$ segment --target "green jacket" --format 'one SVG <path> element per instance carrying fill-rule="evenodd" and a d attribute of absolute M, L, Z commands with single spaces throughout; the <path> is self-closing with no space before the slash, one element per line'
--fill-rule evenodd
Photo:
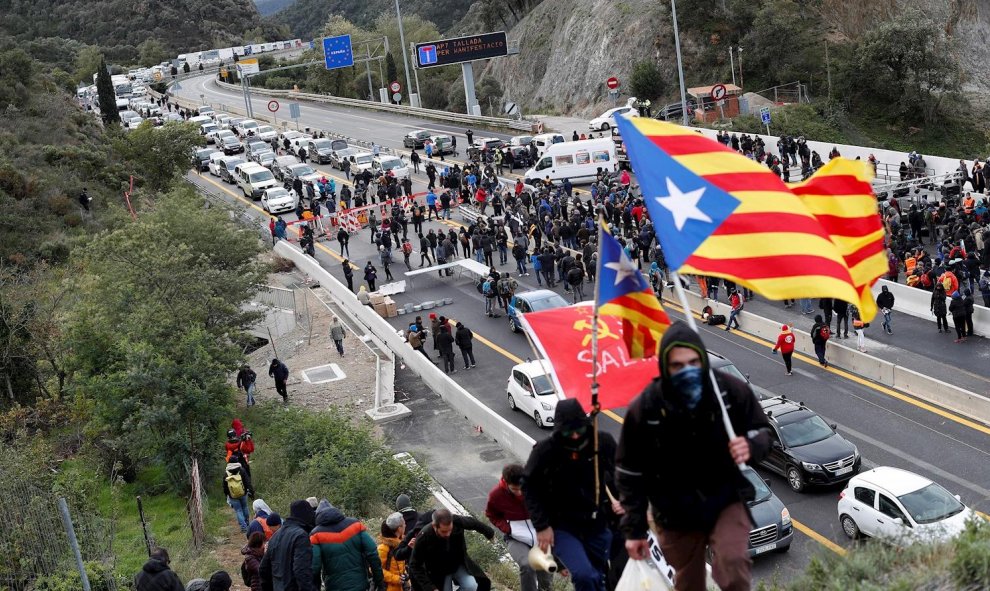
<path fill-rule="evenodd" d="M 313 550 L 313 559 L 312 563 L 314 584 L 318 589 L 321 576 L 326 591 L 367 591 L 369 568 L 376 587 L 384 589 L 384 578 L 376 544 L 362 523 L 353 518 L 345 517 L 342 512 L 324 499 L 320 503 L 316 512 L 316 526 L 309 535 Z"/>

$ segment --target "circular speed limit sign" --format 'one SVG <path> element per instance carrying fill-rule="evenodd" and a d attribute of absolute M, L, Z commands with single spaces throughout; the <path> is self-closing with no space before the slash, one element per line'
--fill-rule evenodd
<path fill-rule="evenodd" d="M 274 113 L 278 111 L 280 107 L 279 103 L 275 100 L 271 100 L 268 104 L 268 109 L 269 111 Z"/>
<path fill-rule="evenodd" d="M 389 87 L 390 89 L 393 93 L 397 93 L 401 90 L 401 86 L 399 82 L 398 81 L 395 81 L 391 82 Z"/>

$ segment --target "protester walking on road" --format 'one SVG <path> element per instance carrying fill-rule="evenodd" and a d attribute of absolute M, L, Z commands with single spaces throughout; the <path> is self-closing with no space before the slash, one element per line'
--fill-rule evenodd
<path fill-rule="evenodd" d="M 343 340 L 346 336 L 346 329 L 337 316 L 333 316 L 329 329 L 329 337 L 333 340 L 340 357 L 344 356 Z"/>
<path fill-rule="evenodd" d="M 729 298 L 731 307 L 729 317 L 727 321 L 725 331 L 731 330 L 733 322 L 735 322 L 735 328 L 740 328 L 738 316 L 744 308 L 743 297 L 737 289 L 733 288 L 730 292 L 730 298 Z"/>
<path fill-rule="evenodd" d="M 352 292 L 354 291 L 353 282 L 353 269 L 351 268 L 351 264 L 348 259 L 344 259 L 342 264 L 343 272 L 347 285 L 349 291 Z"/>
<path fill-rule="evenodd" d="M 441 330 L 435 335 L 437 348 L 440 356 L 444 363 L 444 372 L 448 374 L 452 373 L 456 373 L 453 348 L 455 341 L 454 336 L 450 334 L 450 330 Z"/>
<path fill-rule="evenodd" d="M 930 306 L 931 311 L 936 318 L 938 331 L 940 333 L 944 332 L 948 334 L 949 328 L 947 318 L 947 295 L 943 285 L 939 282 L 935 282 L 933 288 Z"/>
<path fill-rule="evenodd" d="M 349 234 L 342 226 L 338 231 L 337 236 L 338 244 L 339 242 L 340 255 L 350 257 L 349 248 Z"/>
<path fill-rule="evenodd" d="M 750 590 L 752 562 L 748 555 L 749 535 L 753 525 L 746 503 L 756 493 L 738 464 L 760 462 L 770 450 L 769 421 L 748 384 L 728 374 L 714 371 L 736 437 L 728 439 L 710 377 L 709 357 L 699 335 L 682 322 L 677 322 L 664 333 L 660 346 L 660 374 L 628 407 L 616 455 L 616 477 L 624 514 L 621 525 L 630 559 L 645 560 L 650 556 L 647 512 L 650 507 L 659 530 L 659 547 L 675 573 L 675 590 L 693 591 L 706 589 L 706 555 L 711 548 L 713 578 L 721 589 L 735 591 Z M 675 455 L 667 452 L 672 449 L 680 450 Z"/>
<path fill-rule="evenodd" d="M 449 510 L 442 508 L 433 512 L 431 524 L 426 526 L 417 536 L 408 568 L 414 587 L 418 591 L 450 591 L 455 582 L 460 591 L 491 591 L 491 582 L 484 572 L 468 555 L 466 546 L 465 531 L 469 530 L 478 532 L 490 540 L 494 538 L 494 529 L 470 516 L 452 515 Z"/>
<path fill-rule="evenodd" d="M 784 324 L 782 327 L 774 348 L 773 349 L 773 354 L 779 350 L 785 365 L 786 371 L 786 375 L 792 376 L 792 357 L 795 345 L 795 338 L 793 333 L 788 325 Z"/>
<path fill-rule="evenodd" d="M 243 364 L 236 378 L 236 386 L 245 390 L 247 397 L 246 405 L 249 407 L 255 404 L 254 394 L 257 375 L 247 364 Z"/>
<path fill-rule="evenodd" d="M 461 352 L 465 366 L 465 370 L 476 367 L 476 363 L 473 353 L 473 332 L 460 322 L 456 322 L 456 328 L 455 341 Z"/>
<path fill-rule="evenodd" d="M 953 321 L 953 325 L 955 329 L 957 337 L 954 342 L 959 343 L 966 341 L 966 305 L 960 293 L 956 290 L 952 295 L 948 309 Z"/>
<path fill-rule="evenodd" d="M 814 324 L 810 332 L 816 355 L 821 366 L 827 368 L 828 364 L 825 356 L 826 352 L 826 344 L 831 335 L 829 324 L 825 322 L 821 315 L 816 315 Z"/>
<path fill-rule="evenodd" d="M 971 289 L 968 288 L 963 291 L 963 299 L 965 306 L 965 316 L 966 336 L 969 337 L 974 335 L 974 323 L 973 318 L 975 311 L 975 303 Z"/>
<path fill-rule="evenodd" d="M 489 493 L 485 510 L 485 515 L 494 526 L 503 533 L 505 542 L 510 555 L 519 567 L 520 583 L 520 591 L 552 591 L 552 574 L 545 571 L 536 571 L 529 564 L 529 552 L 536 543 L 536 532 L 526 506 L 522 490 L 522 484 L 525 473 L 524 467 L 518 464 L 508 464 L 503 468 L 501 479 Z"/>
<path fill-rule="evenodd" d="M 892 334 L 891 318 L 891 314 L 895 301 L 895 297 L 893 293 L 889 291 L 889 287 L 885 285 L 881 287 L 881 293 L 877 295 L 876 303 L 883 316 L 883 320 L 882 327 L 888 334 Z"/>
<path fill-rule="evenodd" d="M 364 278 L 368 285 L 368 290 L 372 292 L 376 291 L 377 270 L 374 266 L 371 261 L 368 261 L 364 269 Z"/>
<path fill-rule="evenodd" d="M 282 526 L 269 542 L 260 566 L 261 579 L 265 590 L 296 591 L 318 591 L 318 578 L 314 577 L 314 554 L 309 535 L 315 524 L 315 510 L 307 500 L 296 500 L 290 504 L 290 516 L 285 519 Z"/>
<path fill-rule="evenodd" d="M 832 308 L 836 318 L 836 338 L 848 338 L 849 323 L 848 312 L 849 304 L 843 300 L 837 299 L 833 299 Z M 843 335 L 843 324 L 845 330 Z"/>
<path fill-rule="evenodd" d="M 852 321 L 853 327 L 857 337 L 857 347 L 860 352 L 866 352 L 865 329 L 869 327 L 869 323 L 864 322 L 861 316 L 858 306 L 854 305 L 850 305 L 849 309 L 849 313 Z"/>
<path fill-rule="evenodd" d="M 157 548 L 151 554 L 148 560 L 143 566 L 140 572 L 135 576 L 134 585 L 136 591 L 185 591 L 180 579 L 170 568 L 170 556 L 165 548 Z"/>
<path fill-rule="evenodd" d="M 277 393 L 282 396 L 284 402 L 288 402 L 287 385 L 287 380 L 289 376 L 289 371 L 286 365 L 276 358 L 271 361 L 269 368 L 268 375 L 274 379 Z"/>
<path fill-rule="evenodd" d="M 576 399 L 558 401 L 555 411 L 552 436 L 538 442 L 533 448 L 526 464 L 523 488 L 527 508 L 536 531 L 536 543 L 544 553 L 552 550 L 570 574 L 575 591 L 605 591 L 605 575 L 612 537 L 608 524 L 611 513 L 622 514 L 622 508 L 609 502 L 606 489 L 615 491 L 614 475 L 616 442 L 610 433 L 600 432 L 598 436 L 598 454 L 596 462 L 591 422 Z M 599 486 L 595 487 L 596 475 Z"/>

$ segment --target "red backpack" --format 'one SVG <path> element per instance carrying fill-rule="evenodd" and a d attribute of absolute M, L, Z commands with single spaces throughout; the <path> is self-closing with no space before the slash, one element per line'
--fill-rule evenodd
<path fill-rule="evenodd" d="M 819 336 L 822 341 L 826 341 L 830 339 L 831 333 L 829 325 L 822 325 L 819 329 Z"/>

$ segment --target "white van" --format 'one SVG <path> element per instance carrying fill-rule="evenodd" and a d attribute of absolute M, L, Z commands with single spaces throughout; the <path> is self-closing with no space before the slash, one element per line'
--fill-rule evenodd
<path fill-rule="evenodd" d="M 527 183 L 537 183 L 549 177 L 554 183 L 569 179 L 571 183 L 587 183 L 595 180 L 599 169 L 615 173 L 618 164 L 615 145 L 611 138 L 600 138 L 598 139 L 556 143 L 548 147 L 539 159 L 534 167 L 527 170 L 524 176 Z"/>
<path fill-rule="evenodd" d="M 563 135 L 555 133 L 546 133 L 532 137 L 532 143 L 536 145 L 538 157 L 539 156 L 543 155 L 550 146 L 557 144 L 564 143 L 565 139 Z"/>
<path fill-rule="evenodd" d="M 196 116 L 190 117 L 187 121 L 196 125 L 200 126 L 206 123 L 212 123 L 213 121 L 211 117 L 204 115 L 200 115 Z"/>
<path fill-rule="evenodd" d="M 235 169 L 235 176 L 238 184 L 245 196 L 255 200 L 259 200 L 266 189 L 279 186 L 279 184 L 270 170 L 254 162 L 246 162 L 238 165 Z"/>

